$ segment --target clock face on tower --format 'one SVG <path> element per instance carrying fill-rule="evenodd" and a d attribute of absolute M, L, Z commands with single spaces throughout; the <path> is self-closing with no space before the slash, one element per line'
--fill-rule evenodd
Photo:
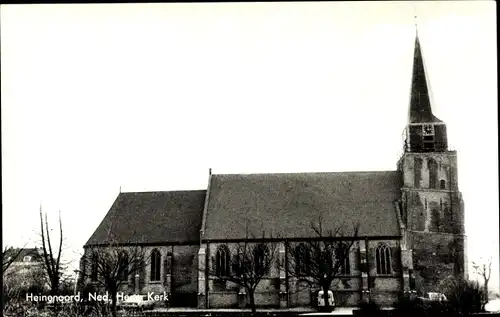
<path fill-rule="evenodd" d="M 423 135 L 426 136 L 434 135 L 434 126 L 431 124 L 427 124 L 422 126 L 423 131 Z"/>

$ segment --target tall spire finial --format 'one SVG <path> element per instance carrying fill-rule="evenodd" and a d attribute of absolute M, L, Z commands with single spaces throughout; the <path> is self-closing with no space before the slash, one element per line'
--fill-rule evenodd
<path fill-rule="evenodd" d="M 416 7 L 414 7 L 414 24 L 417 37 L 418 37 L 418 18 Z"/>

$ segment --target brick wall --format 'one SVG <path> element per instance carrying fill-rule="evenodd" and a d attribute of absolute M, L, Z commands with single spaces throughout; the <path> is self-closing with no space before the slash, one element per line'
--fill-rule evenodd
<path fill-rule="evenodd" d="M 371 288 L 374 294 L 388 294 L 389 298 L 397 298 L 397 294 L 402 288 L 402 275 L 400 253 L 400 240 L 369 240 L 368 245 L 368 258 Z M 362 281 L 360 265 L 360 252 L 358 242 L 352 246 L 350 257 L 350 268 L 351 274 L 347 276 L 340 276 L 332 282 L 330 289 L 334 292 L 335 299 L 340 305 L 357 306 L 361 300 Z M 238 307 L 241 301 L 237 294 L 243 289 L 232 283 L 222 282 L 214 277 L 208 277 L 209 308 L 224 307 Z M 280 278 L 278 265 L 273 265 L 268 275 L 257 286 L 255 294 L 256 305 L 260 307 L 274 307 L 279 305 Z M 311 282 L 301 281 L 289 276 L 288 281 L 288 307 L 316 306 L 316 295 L 319 288 Z M 376 249 L 381 244 L 385 244 L 390 248 L 391 256 L 391 274 L 378 277 L 375 259 Z M 210 265 L 214 265 L 217 249 L 221 245 L 213 243 L 208 248 Z M 232 254 L 237 249 L 235 244 L 226 244 Z M 365 241 L 359 241 L 364 245 Z"/>
<path fill-rule="evenodd" d="M 464 237 L 450 234 L 428 233 L 421 233 L 413 232 L 410 237 L 411 244 L 413 251 L 413 262 L 417 291 L 423 292 L 436 291 L 444 291 L 446 285 L 452 278 L 456 277 L 460 278 L 464 273 Z"/>
<path fill-rule="evenodd" d="M 195 263 L 199 245 L 176 245 L 174 246 L 158 246 L 144 247 L 145 256 L 147 260 L 144 269 L 139 272 L 139 292 L 144 294 L 148 292 L 153 292 L 159 294 L 163 294 L 164 290 L 168 293 L 182 293 L 180 294 L 192 293 L 197 294 L 197 287 L 198 271 Z M 161 277 L 159 281 L 151 281 L 151 267 L 150 258 L 151 252 L 155 249 L 161 253 L 161 266 L 160 264 Z M 131 274 L 128 279 L 128 283 L 121 286 L 120 291 L 129 294 L 135 293 L 135 282 L 136 284 L 135 274 Z M 88 256 L 88 249 L 85 255 L 83 256 Z M 169 274 L 171 279 L 166 279 Z M 91 270 L 87 266 L 85 270 Z"/>

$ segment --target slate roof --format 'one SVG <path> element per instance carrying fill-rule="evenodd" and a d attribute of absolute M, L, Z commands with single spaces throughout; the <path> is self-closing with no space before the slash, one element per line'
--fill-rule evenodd
<path fill-rule="evenodd" d="M 199 241 L 199 233 L 206 194 L 206 190 L 193 190 L 189 191 L 141 192 L 120 193 L 105 217 L 85 245 L 104 244 L 111 242 L 116 243 L 166 243 L 175 242 L 186 243 Z M 110 239 L 109 232 L 111 232 L 112 241 Z"/>
<path fill-rule="evenodd" d="M 409 123 L 418 123 L 441 122 L 443 121 L 439 119 L 432 113 L 431 101 L 430 99 L 429 88 L 425 68 L 425 66 L 421 50 L 419 38 L 416 35 L 415 43 L 413 68 L 412 77 L 411 98 L 410 102 Z"/>
<path fill-rule="evenodd" d="M 321 215 L 324 227 L 335 228 L 341 226 L 346 234 L 352 234 L 352 226 L 359 224 L 359 236 L 399 236 L 400 234 L 394 201 L 400 198 L 401 176 L 399 172 L 393 171 L 378 172 L 303 173 L 265 174 L 238 174 L 212 175 L 202 240 L 235 239 L 245 239 L 247 228 L 250 234 L 258 238 L 262 236 L 263 231 L 268 235 L 294 238 L 313 237 L 317 236 L 311 229 L 311 223 L 317 223 Z"/>

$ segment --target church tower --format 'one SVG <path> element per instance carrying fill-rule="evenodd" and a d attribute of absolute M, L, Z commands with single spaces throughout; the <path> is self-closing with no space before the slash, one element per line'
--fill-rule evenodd
<path fill-rule="evenodd" d="M 466 257 L 465 248 L 466 240 L 464 226 L 464 212 L 462 196 L 458 188 L 457 167 L 457 153 L 448 147 L 446 124 L 433 114 L 428 81 L 418 33 L 415 40 L 408 122 L 404 134 L 404 152 L 398 163 L 398 168 L 403 178 L 403 184 L 400 204 L 400 217 L 406 231 L 405 246 L 411 254 L 410 278 L 415 289 L 422 292 L 441 291 L 446 287 L 446 282 L 453 278 L 462 278 L 466 272 Z"/>

